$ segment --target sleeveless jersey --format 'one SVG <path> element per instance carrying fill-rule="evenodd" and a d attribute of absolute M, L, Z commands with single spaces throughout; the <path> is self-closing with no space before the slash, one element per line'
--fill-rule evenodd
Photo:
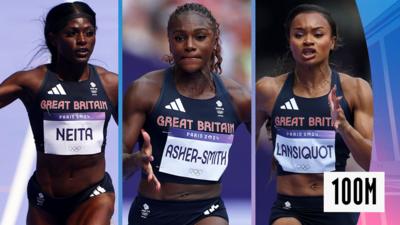
<path fill-rule="evenodd" d="M 331 118 L 328 102 L 328 94 L 320 97 L 312 98 L 306 98 L 294 95 L 293 91 L 294 77 L 294 72 L 289 74 L 278 96 L 273 109 L 272 116 L 272 135 L 274 147 L 274 157 L 277 164 L 277 175 L 284 175 L 296 173 L 321 173 L 331 171 L 345 171 L 346 163 L 350 152 L 340 135 L 335 130 Z M 331 89 L 336 83 L 337 92 L 337 96 L 343 96 L 338 72 L 332 70 L 331 83 Z M 340 102 L 342 108 L 349 123 L 353 125 L 353 116 L 344 97 Z"/>
<path fill-rule="evenodd" d="M 153 170 L 158 179 L 162 182 L 184 183 L 191 184 L 208 184 L 219 183 L 222 175 L 228 164 L 229 151 L 233 141 L 234 133 L 240 123 L 233 106 L 231 102 L 231 98 L 218 75 L 212 75 L 216 93 L 213 98 L 203 100 L 186 97 L 180 94 L 177 90 L 173 79 L 172 68 L 165 70 L 165 75 L 163 84 L 159 98 L 152 111 L 145 121 L 144 128 L 150 135 L 154 160 L 152 163 Z M 142 137 L 139 141 L 141 147 L 143 142 Z M 141 175 L 145 179 L 146 175 Z"/>
<path fill-rule="evenodd" d="M 47 154 L 64 155 L 89 155 L 98 153 L 105 150 L 107 125 L 112 114 L 116 115 L 115 110 L 106 94 L 98 74 L 93 66 L 89 64 L 89 79 L 82 81 L 63 81 L 59 79 L 55 73 L 49 70 L 47 72 L 38 94 L 32 103 L 26 106 L 35 141 L 37 151 L 43 152 Z"/>

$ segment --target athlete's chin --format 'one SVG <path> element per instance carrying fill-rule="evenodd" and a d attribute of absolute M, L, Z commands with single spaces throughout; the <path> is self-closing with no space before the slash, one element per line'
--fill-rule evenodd
<path fill-rule="evenodd" d="M 74 58 L 72 61 L 73 63 L 78 64 L 87 64 L 89 60 L 89 58 L 87 57 L 83 57 L 81 58 Z"/>
<path fill-rule="evenodd" d="M 321 64 L 323 60 L 318 59 L 314 58 L 313 59 L 305 60 L 300 60 L 295 63 L 305 66 L 316 66 Z"/>
<path fill-rule="evenodd" d="M 196 73 L 201 71 L 202 67 L 203 66 L 197 65 L 192 65 L 194 64 L 189 65 L 185 64 L 187 65 L 180 65 L 181 70 L 185 72 L 186 73 Z"/>

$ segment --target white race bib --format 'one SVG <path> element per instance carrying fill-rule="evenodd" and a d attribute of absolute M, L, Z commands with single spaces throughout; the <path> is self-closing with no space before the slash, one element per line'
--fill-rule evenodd
<path fill-rule="evenodd" d="M 232 144 L 234 135 L 232 134 L 225 134 L 213 133 L 190 130 L 174 128 L 171 128 L 164 148 L 159 171 L 170 174 L 188 178 L 214 181 L 218 181 L 228 165 L 229 151 Z"/>
<path fill-rule="evenodd" d="M 290 130 L 281 128 L 277 128 L 277 132 L 274 152 L 274 156 L 282 167 L 284 171 L 298 173 L 321 173 L 335 170 L 335 164 L 336 160 L 335 151 L 335 130 Z"/>
<path fill-rule="evenodd" d="M 105 117 L 105 112 L 88 112 L 84 113 L 55 113 L 49 114 L 45 113 L 43 122 L 44 130 L 44 146 L 46 154 L 65 155 L 85 155 L 96 154 L 100 152 L 103 142 L 103 133 Z"/>

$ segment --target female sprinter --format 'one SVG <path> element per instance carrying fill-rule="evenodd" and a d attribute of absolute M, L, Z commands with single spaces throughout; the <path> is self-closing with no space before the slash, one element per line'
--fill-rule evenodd
<path fill-rule="evenodd" d="M 96 20 L 95 13 L 86 3 L 80 2 L 60 4 L 51 9 L 46 16 L 44 32 L 47 47 L 51 55 L 51 62 L 28 71 L 16 72 L 5 80 L 0 86 L 0 106 L 3 107 L 20 98 L 27 110 L 35 141 L 37 153 L 37 159 L 36 170 L 29 181 L 28 186 L 28 192 L 29 206 L 27 218 L 27 225 L 82 224 L 89 225 L 110 224 L 110 220 L 114 210 L 114 190 L 110 176 L 105 171 L 105 162 L 104 153 L 108 121 L 112 115 L 116 118 L 116 114 L 118 79 L 116 75 L 100 67 L 87 63 L 94 49 L 96 37 Z"/>
<path fill-rule="evenodd" d="M 335 71 L 329 64 L 330 53 L 335 49 L 338 37 L 336 25 L 330 14 L 324 9 L 315 5 L 299 5 L 290 12 L 286 22 L 286 31 L 290 48 L 295 64 L 293 71 L 276 77 L 264 77 L 256 83 L 257 132 L 266 120 L 270 122 L 274 149 L 274 159 L 277 170 L 277 187 L 278 197 L 271 210 L 270 225 L 313 225 L 356 224 L 358 215 L 348 213 L 323 213 L 323 172 L 334 171 L 344 171 L 346 167 L 346 162 L 351 153 L 358 164 L 368 171 L 370 161 L 373 124 L 373 118 L 372 95 L 370 85 L 362 79 L 352 77 L 346 74 Z"/>
<path fill-rule="evenodd" d="M 190 3 L 178 7 L 170 16 L 168 23 L 168 36 L 171 54 L 170 61 L 173 66 L 165 70 L 154 71 L 144 75 L 130 86 L 124 98 L 124 175 L 128 176 L 142 167 L 142 177 L 137 196 L 131 207 L 129 215 L 129 224 L 169 224 L 224 225 L 228 224 L 228 216 L 222 200 L 220 179 L 227 165 L 229 150 L 232 144 L 235 130 L 241 122 L 250 122 L 250 95 L 235 82 L 220 75 L 222 63 L 219 25 L 209 10 L 200 4 Z M 142 150 L 133 153 L 133 148 L 138 139 Z"/>

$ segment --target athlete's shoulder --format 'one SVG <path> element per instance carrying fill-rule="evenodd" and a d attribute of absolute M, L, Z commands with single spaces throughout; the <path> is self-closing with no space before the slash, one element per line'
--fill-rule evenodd
<path fill-rule="evenodd" d="M 347 85 L 369 85 L 368 81 L 362 78 L 354 76 L 344 73 L 340 72 L 339 75 L 340 79 L 342 84 Z"/>
<path fill-rule="evenodd" d="M 339 73 L 340 80 L 342 88 L 345 93 L 348 92 L 355 92 L 365 90 L 370 90 L 371 88 L 370 84 L 365 80 L 361 78 L 352 76 L 345 73 Z"/>
<path fill-rule="evenodd" d="M 247 88 L 244 87 L 244 85 L 240 84 L 236 81 L 232 79 L 222 75 L 218 75 L 216 76 L 220 76 L 221 81 L 222 81 L 224 86 L 227 90 L 228 92 L 237 91 L 245 93 L 248 91 Z"/>
<path fill-rule="evenodd" d="M 16 72 L 10 76 L 7 80 L 24 87 L 36 91 L 39 87 L 44 79 L 46 74 L 48 70 L 46 65 L 41 65 L 37 67 L 32 69 L 20 71 Z"/>
<path fill-rule="evenodd" d="M 151 110 L 153 106 L 159 97 L 161 92 L 165 70 L 157 70 L 145 74 L 130 84 L 126 92 L 124 97 L 126 102 L 135 102 L 138 106 L 142 106 L 139 108 L 143 108 L 147 110 Z"/>
<path fill-rule="evenodd" d="M 270 76 L 265 76 L 259 79 L 256 84 L 256 93 L 266 97 L 271 97 L 277 95 L 280 91 L 284 84 L 288 76 L 287 72 L 286 74 L 281 74 L 277 76 L 272 77 Z"/>
<path fill-rule="evenodd" d="M 372 102 L 372 89 L 369 83 L 365 80 L 361 78 L 352 76 L 344 73 L 339 73 L 341 86 L 342 86 L 343 94 L 348 102 L 349 102 L 351 109 L 353 105 L 357 105 L 364 101 L 373 103 Z"/>
<path fill-rule="evenodd" d="M 245 122 L 249 122 L 250 120 L 251 108 L 251 98 L 249 90 L 245 87 L 232 79 L 228 78 L 224 76 L 220 75 L 220 77 L 223 83 L 225 88 L 229 94 L 235 107 L 237 111 L 241 121 Z"/>
<path fill-rule="evenodd" d="M 166 70 L 167 69 L 162 69 L 158 70 L 152 71 L 142 75 L 139 79 L 136 80 L 139 82 L 147 82 L 151 84 L 162 84 L 165 76 Z"/>
<path fill-rule="evenodd" d="M 48 70 L 46 65 L 41 65 L 37 67 L 32 69 L 18 71 L 11 75 L 12 76 L 17 78 L 26 79 L 43 79 L 45 75 Z"/>
<path fill-rule="evenodd" d="M 149 72 L 143 75 L 139 78 L 131 83 L 128 90 L 132 90 L 140 89 L 141 91 L 145 91 L 144 93 L 156 90 L 161 90 L 163 84 L 165 73 L 165 69 L 161 69 L 163 70 L 157 70 Z"/>
<path fill-rule="evenodd" d="M 92 65 L 94 66 L 97 73 L 102 81 L 104 81 L 104 83 L 107 83 L 118 84 L 118 76 L 117 74 L 106 69 L 102 67 L 96 65 Z"/>
<path fill-rule="evenodd" d="M 225 88 L 227 91 L 236 102 L 250 102 L 251 99 L 249 90 L 244 85 L 240 84 L 232 79 L 222 76 L 220 76 Z"/>
<path fill-rule="evenodd" d="M 118 99 L 118 75 L 102 67 L 96 65 L 92 65 L 94 66 L 96 71 L 103 86 L 107 95 L 111 101 L 114 106 L 117 105 Z"/>
<path fill-rule="evenodd" d="M 257 111 L 264 111 L 270 116 L 273 110 L 273 106 L 274 106 L 280 92 L 288 76 L 288 74 L 280 74 L 282 75 L 274 76 L 275 77 L 266 76 L 259 79 L 256 84 L 256 105 Z"/>

